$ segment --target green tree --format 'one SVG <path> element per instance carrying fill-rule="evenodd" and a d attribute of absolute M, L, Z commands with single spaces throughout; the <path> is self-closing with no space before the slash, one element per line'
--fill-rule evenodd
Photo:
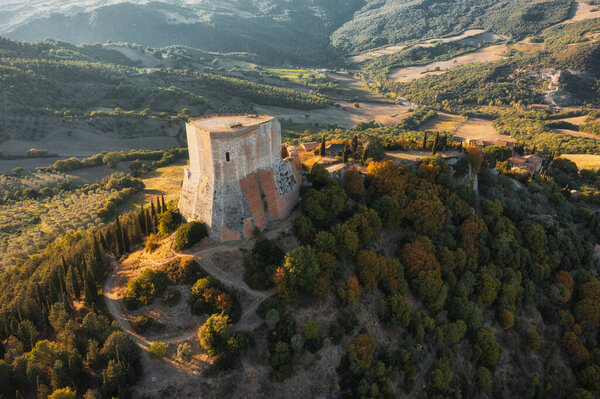
<path fill-rule="evenodd" d="M 301 246 L 294 249 L 287 254 L 285 258 L 284 267 L 292 285 L 303 289 L 308 292 L 311 291 L 320 273 L 320 268 L 315 251 L 312 247 Z"/>

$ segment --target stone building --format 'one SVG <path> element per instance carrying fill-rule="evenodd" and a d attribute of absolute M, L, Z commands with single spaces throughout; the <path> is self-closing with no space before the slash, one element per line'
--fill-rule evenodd
<path fill-rule="evenodd" d="M 255 228 L 262 230 L 268 222 L 284 218 L 288 215 L 297 203 L 301 182 L 301 175 L 289 159 L 281 160 L 281 127 L 276 118 L 265 115 L 228 115 L 226 116 L 212 116 L 194 119 L 186 125 L 189 154 L 189 167 L 184 170 L 184 179 L 178 208 L 185 220 L 200 220 L 208 225 L 211 238 L 218 240 L 235 240 L 252 237 Z"/>

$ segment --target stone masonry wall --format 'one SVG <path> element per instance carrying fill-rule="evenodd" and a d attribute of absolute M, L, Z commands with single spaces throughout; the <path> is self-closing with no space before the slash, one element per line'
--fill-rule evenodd
<path fill-rule="evenodd" d="M 281 161 L 281 132 L 279 122 L 273 118 L 265 122 L 237 129 L 231 132 L 207 132 L 197 128 L 192 122 L 187 125 L 187 131 L 190 156 L 190 168 L 186 170 L 179 205 L 180 211 L 186 220 L 200 220 L 209 225 L 211 238 L 222 240 L 234 240 L 251 237 L 255 228 L 262 230 L 268 222 L 286 217 L 297 203 L 301 181 L 300 174 L 290 161 Z"/>

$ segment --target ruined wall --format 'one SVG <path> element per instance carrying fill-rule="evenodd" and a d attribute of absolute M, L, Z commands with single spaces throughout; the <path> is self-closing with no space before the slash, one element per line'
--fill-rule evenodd
<path fill-rule="evenodd" d="M 186 169 L 179 207 L 182 214 L 186 219 L 202 220 L 209 225 L 212 238 L 222 240 L 232 240 L 251 237 L 255 228 L 263 229 L 270 221 L 285 218 L 297 203 L 301 182 L 300 174 L 290 161 L 281 161 L 281 130 L 279 122 L 272 117 L 268 121 L 249 126 L 244 126 L 231 131 L 208 132 L 201 129 L 193 122 L 187 125 L 188 142 L 190 153 L 190 169 Z"/>

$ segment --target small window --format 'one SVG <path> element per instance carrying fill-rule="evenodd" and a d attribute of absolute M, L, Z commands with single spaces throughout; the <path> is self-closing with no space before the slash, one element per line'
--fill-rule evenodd
<path fill-rule="evenodd" d="M 230 153 L 228 152 L 226 152 L 226 161 L 229 162 L 230 160 Z"/>

